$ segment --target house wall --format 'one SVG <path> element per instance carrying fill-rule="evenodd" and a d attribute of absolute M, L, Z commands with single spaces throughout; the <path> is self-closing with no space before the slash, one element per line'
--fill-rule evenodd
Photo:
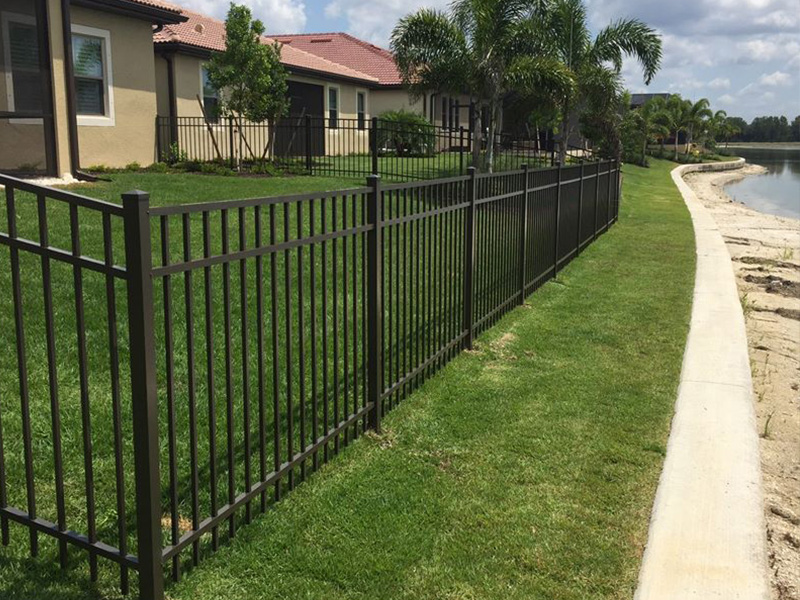
<path fill-rule="evenodd" d="M 230 133 L 227 123 L 212 125 L 210 131 L 202 119 L 202 112 L 196 96 L 201 93 L 201 66 L 208 60 L 184 54 L 174 54 L 176 104 L 178 117 L 195 117 L 196 121 L 182 124 L 179 130 L 179 145 L 189 159 L 210 160 L 217 156 L 215 145 L 224 159 L 230 156 Z M 288 80 L 322 86 L 326 119 L 328 108 L 328 88 L 335 87 L 339 89 L 339 118 L 342 126 L 337 130 L 327 130 L 325 139 L 326 153 L 330 155 L 358 153 L 367 153 L 369 149 L 368 130 L 356 130 L 357 110 L 357 92 L 362 91 L 366 93 L 366 120 L 375 114 L 372 104 L 375 91 L 354 83 L 311 76 L 290 74 Z M 158 53 L 155 57 L 155 66 L 158 115 L 169 116 L 169 90 L 166 61 Z M 244 156 L 250 154 L 249 145 L 253 152 L 260 155 L 267 142 L 267 131 L 265 126 L 250 127 L 245 124 Z M 238 153 L 239 136 L 235 136 L 234 144 Z M 167 139 L 167 131 L 165 126 L 162 138 Z"/>
<path fill-rule="evenodd" d="M 111 65 L 113 80 L 113 125 L 81 125 L 79 116 L 78 134 L 81 166 L 85 168 L 94 165 L 121 167 L 134 161 L 144 165 L 152 163 L 155 159 L 155 136 L 156 96 L 154 63 L 150 60 L 140 60 L 139 57 L 153 56 L 152 25 L 146 21 L 72 6 L 72 24 L 109 31 L 111 41 Z"/>
<path fill-rule="evenodd" d="M 391 89 L 383 90 L 380 89 L 372 91 L 371 97 L 372 103 L 372 113 L 376 116 L 380 116 L 383 112 L 391 111 L 404 110 L 421 114 L 425 114 L 425 103 L 422 98 L 412 101 L 407 91 L 403 89 Z"/>

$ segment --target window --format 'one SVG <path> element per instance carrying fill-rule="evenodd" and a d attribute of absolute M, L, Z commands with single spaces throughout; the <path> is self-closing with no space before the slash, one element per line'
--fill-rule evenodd
<path fill-rule="evenodd" d="M 447 97 L 442 97 L 442 103 L 441 112 L 442 110 L 441 119 L 441 128 L 446 130 L 448 122 L 448 110 L 449 102 Z"/>
<path fill-rule="evenodd" d="M 76 110 L 79 125 L 114 125 L 112 86 L 111 77 L 110 34 L 106 31 L 76 25 L 72 27 L 72 39 L 74 74 L 76 97 Z"/>
<path fill-rule="evenodd" d="M 365 130 L 366 108 L 366 96 L 365 92 L 357 92 L 357 112 L 358 130 Z"/>
<path fill-rule="evenodd" d="M 7 111 L 16 112 L 37 113 L 43 111 L 42 82 L 41 78 L 38 36 L 34 18 L 29 16 L 3 13 L 3 33 L 7 98 Z"/>
<path fill-rule="evenodd" d="M 216 124 L 219 120 L 219 115 L 218 111 L 219 105 L 219 97 L 218 92 L 211 84 L 208 78 L 208 70 L 205 65 L 201 65 L 201 85 L 204 110 L 207 122 Z"/>
<path fill-rule="evenodd" d="M 332 87 L 328 87 L 328 106 L 329 128 L 334 129 L 338 129 L 338 106 L 339 92 L 338 88 Z"/>

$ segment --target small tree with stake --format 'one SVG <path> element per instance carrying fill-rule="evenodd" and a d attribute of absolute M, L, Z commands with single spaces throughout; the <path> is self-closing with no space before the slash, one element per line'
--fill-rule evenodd
<path fill-rule="evenodd" d="M 286 114 L 288 108 L 286 72 L 280 60 L 280 47 L 277 43 L 270 45 L 263 38 L 265 27 L 261 21 L 253 19 L 251 11 L 248 7 L 231 3 L 226 20 L 226 50 L 213 55 L 208 70 L 210 84 L 220 92 L 219 111 L 235 119 L 239 125 L 239 157 L 242 157 L 242 147 L 246 142 L 242 126 L 243 119 L 256 123 L 268 122 L 270 135 L 261 157 L 262 161 L 267 157 L 274 146 L 277 120 Z M 250 147 L 253 160 L 258 158 Z"/>

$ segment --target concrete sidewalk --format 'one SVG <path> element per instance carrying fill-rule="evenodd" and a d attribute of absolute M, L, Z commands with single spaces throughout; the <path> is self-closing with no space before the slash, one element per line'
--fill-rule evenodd
<path fill-rule="evenodd" d="M 729 253 L 714 221 L 681 176 L 688 171 L 724 170 L 740 167 L 745 161 L 681 166 L 672 171 L 673 180 L 681 192 L 692 217 L 697 249 L 697 267 L 690 330 L 685 351 L 677 402 L 664 465 L 652 513 L 648 540 L 641 569 L 635 600 L 741 599 L 766 600 L 769 596 L 758 437 L 752 398 L 752 385 L 744 320 Z"/>

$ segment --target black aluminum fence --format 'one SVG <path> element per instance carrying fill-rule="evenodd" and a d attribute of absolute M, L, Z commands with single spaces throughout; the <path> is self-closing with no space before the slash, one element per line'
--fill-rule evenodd
<path fill-rule="evenodd" d="M 157 117 L 158 155 L 165 162 L 195 161 L 200 162 L 219 162 L 234 167 L 242 163 L 246 166 L 269 160 L 308 174 L 347 177 L 365 177 L 374 173 L 390 181 L 422 180 L 465 174 L 476 158 L 484 165 L 488 160 L 489 148 L 487 133 L 476 134 L 464 127 L 442 127 L 431 124 L 409 124 L 380 119 L 331 119 L 306 115 L 281 118 L 275 125 L 273 139 L 267 123 L 251 123 L 223 117 L 212 123 L 202 117 Z M 498 133 L 494 137 L 492 165 L 495 171 L 519 170 L 524 163 L 532 168 L 554 166 L 559 159 L 552 141 L 545 143 L 536 137 L 525 138 Z M 596 160 L 591 150 L 570 147 L 565 162 L 575 164 Z"/>
<path fill-rule="evenodd" d="M 365 431 L 380 428 L 382 416 L 507 312 L 560 270 L 618 218 L 620 170 L 615 162 L 597 162 L 557 168 L 466 175 L 421 182 L 385 184 L 372 175 L 365 187 L 292 196 L 153 207 L 144 192 L 125 194 L 120 206 L 0 176 L 5 189 L 6 230 L 0 232 L 0 249 L 11 268 L 2 271 L 0 306 L 2 346 L 16 351 L 0 353 L 0 520 L 3 544 L 10 544 L 11 521 L 27 532 L 30 554 L 37 556 L 41 534 L 58 542 L 41 554 L 68 565 L 68 547 L 86 552 L 95 579 L 100 557 L 118 568 L 122 591 L 128 593 L 129 570 L 137 573 L 141 598 L 163 599 L 165 570 L 177 581 L 184 566 L 198 562 Z"/>

